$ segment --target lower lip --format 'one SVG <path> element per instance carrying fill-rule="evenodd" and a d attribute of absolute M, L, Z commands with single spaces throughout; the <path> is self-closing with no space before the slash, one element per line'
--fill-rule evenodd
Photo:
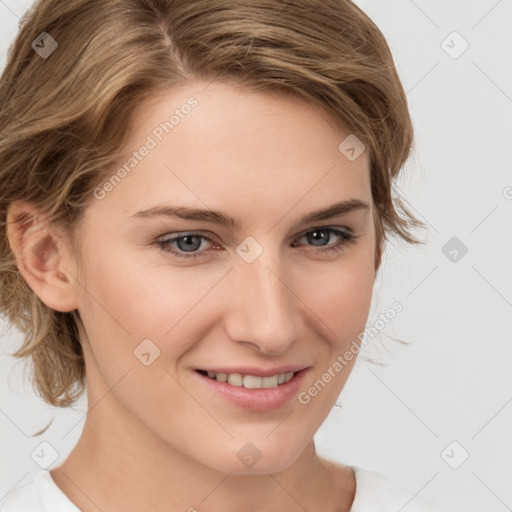
<path fill-rule="evenodd" d="M 242 386 L 235 386 L 212 379 L 196 371 L 192 372 L 211 390 L 225 398 L 240 407 L 248 410 L 262 412 L 278 408 L 283 406 L 296 396 L 306 373 L 309 369 L 307 368 L 296 373 L 291 380 L 274 388 L 248 389 Z"/>

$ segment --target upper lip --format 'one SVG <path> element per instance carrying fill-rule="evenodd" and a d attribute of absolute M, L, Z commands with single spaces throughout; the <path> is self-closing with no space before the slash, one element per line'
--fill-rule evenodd
<path fill-rule="evenodd" d="M 206 367 L 196 368 L 199 370 L 208 371 L 212 371 L 216 373 L 222 373 L 231 374 L 236 373 L 244 375 L 250 375 L 254 376 L 267 377 L 290 372 L 297 372 L 309 367 L 311 365 L 297 364 L 289 364 L 270 368 L 263 369 L 253 366 L 236 367 L 232 366 L 228 367 L 218 367 L 214 368 L 210 367 Z"/>

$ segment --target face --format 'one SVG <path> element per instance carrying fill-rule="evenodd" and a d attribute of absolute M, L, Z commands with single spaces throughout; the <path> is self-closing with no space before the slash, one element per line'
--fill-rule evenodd
<path fill-rule="evenodd" d="M 248 473 L 283 471 L 299 457 L 333 406 L 348 377 L 356 359 L 340 361 L 364 329 L 370 306 L 374 277 L 375 239 L 368 153 L 350 161 L 337 147 L 348 135 L 317 108 L 300 99 L 276 93 L 243 91 L 230 85 L 196 83 L 155 96 L 136 111 L 122 166 L 137 151 L 137 163 L 101 187 L 85 215 L 81 233 L 80 286 L 75 286 L 78 309 L 86 331 L 83 336 L 89 395 L 98 399 L 108 391 L 117 406 L 109 411 L 108 421 L 119 421 L 122 431 L 146 432 L 158 443 L 218 471 Z M 304 220 L 306 216 L 348 200 L 367 204 L 329 217 Z M 175 208 L 206 210 L 203 214 L 187 219 L 168 214 Z M 180 109 L 171 129 L 161 129 L 174 110 Z M 205 371 L 243 375 L 209 377 Z M 139 213 L 152 209 L 160 214 Z M 233 223 L 218 223 L 230 217 Z M 261 378 L 289 373 L 283 377 Z"/>

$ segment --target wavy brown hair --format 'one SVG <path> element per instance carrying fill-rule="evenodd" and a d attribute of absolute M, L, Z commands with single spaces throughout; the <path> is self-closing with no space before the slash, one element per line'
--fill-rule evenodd
<path fill-rule="evenodd" d="M 413 131 L 406 98 L 384 35 L 363 11 L 348 0 L 39 0 L 21 18 L 17 37 L 9 48 L 7 63 L 0 80 L 0 313 L 23 333 L 23 345 L 12 355 L 33 360 L 32 382 L 38 395 L 51 405 L 65 407 L 72 405 L 86 388 L 85 367 L 79 333 L 79 311 L 61 312 L 47 307 L 24 281 L 6 235 L 7 208 L 18 199 L 35 204 L 53 224 L 64 227 L 74 244 L 79 242 L 79 224 L 96 188 L 118 164 L 120 148 L 124 146 L 134 110 L 145 98 L 194 80 L 231 82 L 253 90 L 274 90 L 294 94 L 322 108 L 335 121 L 355 134 L 366 145 L 371 165 L 371 190 L 376 214 L 374 218 L 377 239 L 376 268 L 380 266 L 383 243 L 391 233 L 410 243 L 424 243 L 409 232 L 412 227 L 425 227 L 392 192 L 392 184 L 412 151 Z M 45 31 L 58 43 L 59 47 L 45 59 L 32 46 Z"/>

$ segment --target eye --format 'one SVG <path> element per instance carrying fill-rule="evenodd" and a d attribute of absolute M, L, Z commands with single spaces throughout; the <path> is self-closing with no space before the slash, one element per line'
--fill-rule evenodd
<path fill-rule="evenodd" d="M 307 231 L 297 237 L 292 244 L 293 248 L 297 246 L 297 240 L 306 239 L 306 243 L 310 243 L 316 247 L 313 252 L 325 253 L 340 252 L 344 250 L 348 245 L 353 244 L 358 237 L 350 230 L 346 229 L 338 229 L 330 227 L 322 227 Z M 198 251 L 203 242 L 213 242 L 210 238 L 195 232 L 191 232 L 154 242 L 160 249 L 179 258 L 193 258 L 202 257 L 205 251 Z M 332 235 L 339 238 L 334 244 L 328 244 L 331 240 Z M 171 245 L 175 243 L 177 247 Z"/>
<path fill-rule="evenodd" d="M 310 230 L 299 236 L 298 240 L 304 238 L 315 246 L 320 247 L 319 251 L 324 253 L 333 251 L 337 252 L 341 252 L 349 245 L 355 242 L 357 236 L 349 230 L 343 229 L 344 230 L 328 227 L 321 227 Z M 339 238 L 339 240 L 333 244 L 329 245 L 323 243 L 331 240 L 332 235 Z M 295 241 L 291 246 L 296 246 Z"/>
<path fill-rule="evenodd" d="M 196 252 L 204 241 L 211 241 L 211 239 L 203 235 L 191 232 L 186 234 L 159 241 L 156 243 L 161 249 L 178 257 L 191 258 L 199 257 L 202 254 Z M 178 251 L 170 244 L 177 244 Z"/>

